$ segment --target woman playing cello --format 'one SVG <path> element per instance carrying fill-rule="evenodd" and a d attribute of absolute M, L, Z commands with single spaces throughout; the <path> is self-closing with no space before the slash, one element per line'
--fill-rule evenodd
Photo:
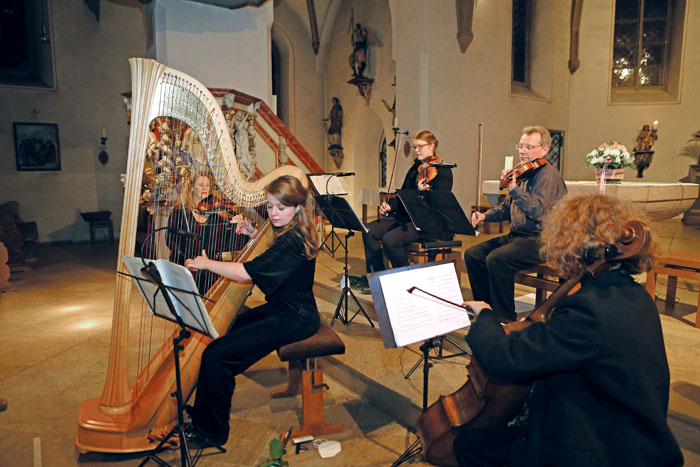
<path fill-rule="evenodd" d="M 387 202 L 383 202 L 380 206 L 380 218 L 366 225 L 370 232 L 363 234 L 367 272 L 377 272 L 385 269 L 383 254 L 385 252 L 393 268 L 409 265 L 408 245 L 420 239 L 420 234 L 416 229 L 404 207 L 396 197 Z M 422 190 L 451 191 L 453 179 L 451 169 L 443 167 L 430 167 L 430 163 L 440 162 L 437 152 L 438 140 L 430 130 L 422 130 L 414 133 L 412 146 L 416 154 L 416 158 L 413 165 L 409 170 L 401 187 L 402 190 Z"/>
<path fill-rule="evenodd" d="M 653 300 L 631 275 L 650 269 L 655 259 L 653 237 L 650 248 L 626 260 L 613 261 L 610 269 L 594 278 L 589 273 L 583 276 L 580 290 L 557 303 L 548 321 L 534 323 L 519 332 L 506 334 L 489 305 L 483 302 L 465 302 L 479 316 L 466 337 L 474 355 L 491 378 L 534 382 L 528 402 L 518 416 L 506 426 L 462 429 L 454 444 L 455 453 L 462 466 L 487 465 L 538 466 L 547 465 L 586 466 L 677 466 L 683 463 L 682 454 L 666 422 L 670 379 L 659 316 Z M 640 218 L 629 205 L 600 194 L 569 198 L 557 204 L 546 216 L 542 233 L 543 257 L 566 278 L 581 274 L 589 264 L 599 260 L 604 248 L 620 243 L 619 233 L 626 222 Z"/>

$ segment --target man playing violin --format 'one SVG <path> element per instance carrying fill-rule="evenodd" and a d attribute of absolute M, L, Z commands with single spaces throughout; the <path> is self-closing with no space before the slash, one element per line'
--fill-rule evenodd
<path fill-rule="evenodd" d="M 547 129 L 540 126 L 524 127 L 519 143 L 516 147 L 522 164 L 529 164 L 538 167 L 518 177 L 515 171 L 511 173 L 507 183 L 508 195 L 502 203 L 484 213 L 474 212 L 471 221 L 475 228 L 482 221 L 490 222 L 494 221 L 511 220 L 510 234 L 491 239 L 466 250 L 464 257 L 474 300 L 490 302 L 497 314 L 506 320 L 515 320 L 514 287 L 515 274 L 523 269 L 542 262 L 539 252 L 540 242 L 541 221 L 547 209 L 567 194 L 566 186 L 558 170 L 546 162 L 544 158 L 550 149 L 551 137 Z M 544 164 L 530 164 L 541 160 Z"/>
<path fill-rule="evenodd" d="M 466 338 L 475 358 L 491 380 L 501 383 L 517 382 L 525 386 L 533 382 L 526 404 L 512 420 L 488 426 L 462 428 L 453 445 L 460 466 L 621 466 L 654 467 L 683 465 L 682 453 L 667 423 L 670 383 L 670 375 L 659 314 L 653 299 L 632 276 L 648 270 L 653 266 L 658 245 L 653 233 L 629 235 L 630 220 L 642 226 L 650 224 L 628 203 L 598 194 L 567 198 L 554 206 L 545 218 L 542 232 L 543 254 L 550 265 L 561 274 L 573 278 L 582 277 L 579 291 L 558 300 L 547 320 L 529 320 L 513 324 L 520 326 L 531 323 L 518 332 L 511 323 L 504 328 L 486 302 L 465 302 L 477 316 Z M 503 399 L 488 408 L 492 413 L 507 405 Z M 639 243 L 634 247 L 635 239 L 649 239 Z"/>
<path fill-rule="evenodd" d="M 383 254 L 385 252 L 393 268 L 409 266 L 409 253 L 408 248 L 410 244 L 419 240 L 422 236 L 416 229 L 402 203 L 396 197 L 380 204 L 380 218 L 367 225 L 369 232 L 363 234 L 367 272 L 377 272 L 385 269 Z M 444 167 L 430 167 L 429 163 L 441 161 L 436 152 L 438 140 L 430 130 L 422 130 L 414 133 L 412 146 L 416 154 L 416 158 L 413 165 L 409 170 L 401 186 L 401 190 L 422 190 L 451 191 L 453 180 L 451 169 Z"/>

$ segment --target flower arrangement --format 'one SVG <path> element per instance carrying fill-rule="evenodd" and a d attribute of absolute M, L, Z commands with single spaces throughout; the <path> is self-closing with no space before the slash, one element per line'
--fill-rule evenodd
<path fill-rule="evenodd" d="M 625 167 L 635 167 L 634 158 L 623 144 L 615 141 L 610 141 L 603 143 L 586 155 L 586 167 L 595 167 L 600 168 L 605 167 L 611 169 L 621 169 Z"/>

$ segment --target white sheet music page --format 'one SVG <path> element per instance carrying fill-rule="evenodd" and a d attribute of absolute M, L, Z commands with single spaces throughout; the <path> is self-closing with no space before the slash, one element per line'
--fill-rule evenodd
<path fill-rule="evenodd" d="M 349 191 L 348 187 L 343 178 L 330 174 L 309 174 L 309 178 L 317 192 L 321 195 L 331 194 L 336 195 L 347 195 Z"/>
<path fill-rule="evenodd" d="M 445 263 L 384 275 L 379 278 L 396 345 L 402 346 L 440 336 L 461 328 L 467 327 L 471 324 L 465 309 L 444 302 L 416 290 L 411 293 L 407 291 L 412 287 L 417 287 L 429 293 L 460 305 L 463 299 L 454 263 Z"/>

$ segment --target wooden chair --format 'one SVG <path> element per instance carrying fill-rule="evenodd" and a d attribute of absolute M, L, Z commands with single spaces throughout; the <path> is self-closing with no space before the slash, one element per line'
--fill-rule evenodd
<path fill-rule="evenodd" d="M 655 298 L 656 284 L 656 274 L 664 274 L 668 275 L 668 282 L 666 296 L 665 309 L 667 313 L 672 311 L 675 305 L 675 301 L 678 277 L 700 281 L 700 254 L 696 253 L 675 251 L 672 251 L 659 258 L 658 265 L 647 273 L 646 289 L 653 298 Z M 696 320 L 695 327 L 700 329 L 700 294 L 699 292 L 696 313 Z"/>
<path fill-rule="evenodd" d="M 301 341 L 280 347 L 277 352 L 281 360 L 288 362 L 288 384 L 285 388 L 271 391 L 269 397 L 276 398 L 302 394 L 303 418 L 303 425 L 292 432 L 292 438 L 307 435 L 316 436 L 346 431 L 342 424 L 325 424 L 324 417 L 323 395 L 328 386 L 323 381 L 323 371 L 316 367 L 316 357 L 345 354 L 345 345 L 335 331 L 325 323 L 322 323 L 319 329 L 313 336 Z M 309 359 L 313 359 L 313 370 L 309 365 Z M 287 434 L 282 432 L 281 437 Z"/>
<path fill-rule="evenodd" d="M 538 306 L 547 299 L 547 293 L 555 291 L 567 279 L 559 277 L 555 271 L 546 263 L 542 263 L 516 273 L 515 279 L 515 283 L 525 285 L 536 289 L 536 299 L 535 306 Z"/>

